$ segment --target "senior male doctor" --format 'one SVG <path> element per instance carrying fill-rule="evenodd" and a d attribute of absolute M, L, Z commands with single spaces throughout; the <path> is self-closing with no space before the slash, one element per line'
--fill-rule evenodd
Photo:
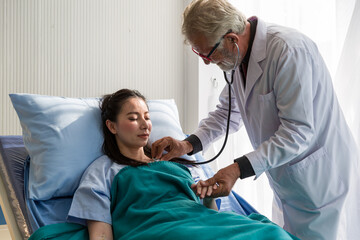
<path fill-rule="evenodd" d="M 301 239 L 360 239 L 360 209 L 356 195 L 360 190 L 357 179 L 358 159 L 355 142 L 346 123 L 335 94 L 329 72 L 314 42 L 296 30 L 264 22 L 256 17 L 246 18 L 226 0 L 194 0 L 184 11 L 183 33 L 195 52 L 207 63 L 217 64 L 224 71 L 230 71 L 238 60 L 232 86 L 232 103 L 230 131 L 235 132 L 244 124 L 251 141 L 254 151 L 234 160 L 234 164 L 222 169 L 212 178 L 194 187 L 201 197 L 210 196 L 214 197 L 228 195 L 237 180 L 266 173 L 283 216 L 284 228 Z M 228 101 L 228 89 L 226 85 L 220 96 L 220 102 L 214 112 L 209 113 L 208 117 L 202 120 L 197 130 L 185 140 L 181 141 L 168 137 L 159 140 L 152 145 L 153 157 L 166 160 L 186 154 L 193 154 L 205 149 L 214 141 L 224 135 L 226 129 Z M 162 155 L 164 148 L 169 154 Z M 240 51 L 239 57 L 236 43 Z"/>

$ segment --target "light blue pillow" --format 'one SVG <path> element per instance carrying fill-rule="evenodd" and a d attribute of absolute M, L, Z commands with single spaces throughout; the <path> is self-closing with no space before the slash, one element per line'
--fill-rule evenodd
<path fill-rule="evenodd" d="M 34 200 L 46 200 L 55 197 L 72 196 L 78 185 L 82 175 L 91 162 L 103 154 L 101 148 L 103 141 L 99 104 L 100 99 L 96 98 L 80 99 L 82 98 L 69 98 L 28 94 L 10 94 L 11 101 L 19 117 L 23 132 L 24 144 L 31 158 L 29 174 L 29 197 Z M 171 136 L 177 139 L 184 139 L 185 135 L 182 130 L 179 120 L 178 110 L 174 100 L 149 100 L 148 104 L 153 127 L 149 140 L 149 147 L 155 141 L 166 136 Z M 186 155 L 183 158 L 191 159 L 195 159 Z"/>
<path fill-rule="evenodd" d="M 78 185 L 83 172 L 93 160 L 102 155 L 101 147 L 103 140 L 101 128 L 101 121 L 99 105 L 99 99 L 90 99 L 68 98 L 28 94 L 10 94 L 11 100 L 20 120 L 23 132 L 23 137 L 25 146 L 31 158 L 29 174 L 29 198 L 36 200 L 47 200 L 54 197 L 72 196 Z"/>

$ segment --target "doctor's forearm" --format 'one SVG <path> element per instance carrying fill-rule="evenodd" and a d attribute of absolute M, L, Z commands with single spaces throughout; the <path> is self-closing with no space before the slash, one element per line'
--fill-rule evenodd
<path fill-rule="evenodd" d="M 282 123 L 279 128 L 272 137 L 268 140 L 264 142 L 254 151 L 247 154 L 246 155 L 254 169 L 256 175 L 258 176 L 267 170 L 281 166 L 290 162 L 302 154 L 308 148 L 310 143 L 312 139 L 314 128 L 303 125 L 302 127 L 297 126 L 298 130 L 296 131 L 292 130 L 289 126 L 285 128 Z"/>
<path fill-rule="evenodd" d="M 235 159 L 234 162 L 237 162 L 239 166 L 241 173 L 240 179 L 243 179 L 252 176 L 256 175 L 255 174 L 254 170 L 250 162 L 246 156 L 242 156 L 242 157 Z M 190 142 L 189 143 L 193 146 L 193 151 L 189 152 L 188 155 L 191 155 L 196 153 L 202 150 L 202 145 L 200 139 L 195 135 L 193 134 L 183 140 Z"/>

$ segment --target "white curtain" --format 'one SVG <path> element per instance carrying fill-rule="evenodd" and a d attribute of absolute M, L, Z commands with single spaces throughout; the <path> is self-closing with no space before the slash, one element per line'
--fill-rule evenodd
<path fill-rule="evenodd" d="M 315 41 L 328 67 L 333 79 L 336 90 L 346 117 L 356 139 L 360 142 L 360 95 L 358 92 L 360 88 L 360 8 L 359 0 L 254 0 L 250 1 L 236 0 L 228 0 L 248 17 L 255 15 L 267 22 L 271 22 L 297 29 L 305 34 Z M 264 173 L 259 179 L 255 181 L 251 178 L 243 180 L 237 182 L 234 189 L 261 213 L 272 219 L 272 203 L 273 195 Z M 215 167 L 218 169 L 222 168 L 232 163 L 234 158 L 241 156 L 253 150 L 247 136 L 246 131 L 243 127 L 239 132 L 230 136 L 228 145 L 223 155 L 217 162 Z M 206 155 L 210 155 L 218 151 L 222 144 L 222 139 L 213 145 Z"/>
<path fill-rule="evenodd" d="M 360 1 L 358 0 L 355 4 L 348 30 L 344 36 L 346 36 L 343 46 L 335 78 L 334 85 L 337 92 L 338 98 L 341 105 L 347 121 L 353 133 L 359 147 L 360 145 L 360 93 L 359 95 L 360 87 Z"/>

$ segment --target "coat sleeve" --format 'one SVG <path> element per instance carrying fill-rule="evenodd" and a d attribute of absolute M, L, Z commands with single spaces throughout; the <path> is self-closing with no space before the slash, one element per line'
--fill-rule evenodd
<path fill-rule="evenodd" d="M 220 103 L 216 106 L 216 110 L 209 113 L 208 117 L 201 121 L 198 128 L 194 133 L 200 140 L 204 151 L 209 147 L 212 142 L 217 140 L 223 136 L 226 132 L 228 111 L 229 103 L 228 105 L 229 98 L 228 85 L 226 85 L 222 91 L 219 98 Z M 231 113 L 230 124 L 229 128 L 229 133 L 237 132 L 242 125 L 242 121 L 239 109 L 234 96 L 234 91 L 232 88 L 231 97 L 231 106 L 232 104 Z"/>
<path fill-rule="evenodd" d="M 280 122 L 279 128 L 272 137 L 258 146 L 256 150 L 250 153 L 246 154 L 258 178 L 264 171 L 280 166 L 289 162 L 307 149 L 314 135 L 313 95 L 313 62 L 311 54 L 302 48 L 296 49 L 297 48 L 285 51 L 279 59 L 278 64 L 277 71 L 275 75 L 274 85 L 273 89 L 276 100 L 276 105 L 278 109 L 278 115 Z"/>

